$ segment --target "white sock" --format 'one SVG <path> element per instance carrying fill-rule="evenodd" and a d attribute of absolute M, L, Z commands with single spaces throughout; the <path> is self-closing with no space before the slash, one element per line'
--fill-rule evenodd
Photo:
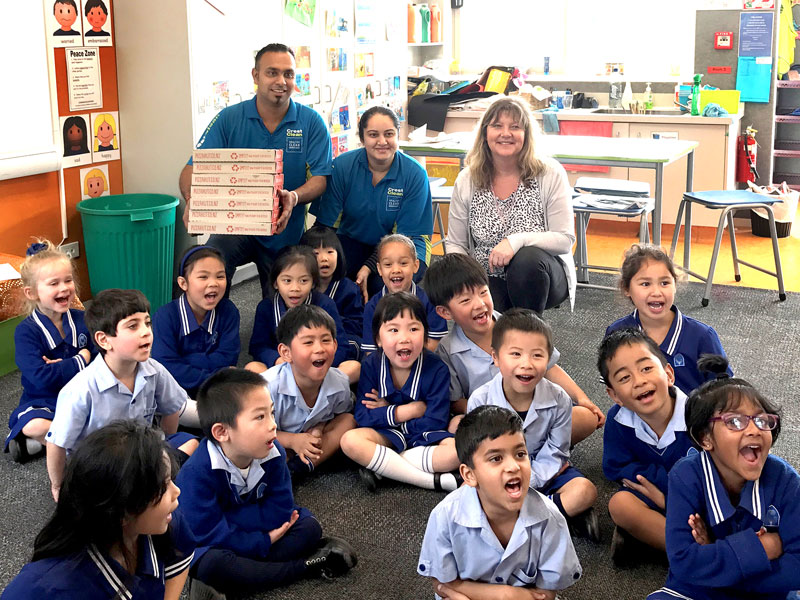
<path fill-rule="evenodd" d="M 26 447 L 29 455 L 33 455 L 37 454 L 41 451 L 43 447 L 41 443 L 35 439 L 31 438 L 25 438 Z"/>
<path fill-rule="evenodd" d="M 393 450 L 385 446 L 377 445 L 373 457 L 367 467 L 379 475 L 427 489 L 434 489 L 434 474 L 425 472 L 409 462 Z M 454 476 L 449 473 L 443 473 L 440 477 L 441 486 L 444 490 L 451 491 L 457 488 Z"/>
<path fill-rule="evenodd" d="M 197 404 L 195 400 L 187 399 L 182 412 L 179 418 L 179 423 L 186 427 L 198 429 L 200 428 L 200 424 L 197 409 Z"/>
<path fill-rule="evenodd" d="M 419 446 L 405 451 L 401 455 L 405 460 L 417 468 L 427 473 L 434 473 L 435 471 L 433 467 L 433 452 L 436 446 Z"/>

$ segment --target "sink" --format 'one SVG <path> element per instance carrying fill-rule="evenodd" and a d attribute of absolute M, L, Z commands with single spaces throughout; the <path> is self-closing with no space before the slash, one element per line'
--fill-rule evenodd
<path fill-rule="evenodd" d="M 674 116 L 689 115 L 689 113 L 684 113 L 677 109 L 658 109 L 637 113 L 632 113 L 632 111 L 628 109 L 622 109 L 603 108 L 599 109 L 592 110 L 592 114 L 626 114 L 624 115 L 633 114 L 647 115 L 668 116 Z"/>

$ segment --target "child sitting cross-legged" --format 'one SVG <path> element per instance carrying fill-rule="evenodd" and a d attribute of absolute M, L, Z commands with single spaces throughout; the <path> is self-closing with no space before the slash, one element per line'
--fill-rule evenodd
<path fill-rule="evenodd" d="M 494 405 L 516 411 L 523 420 L 523 430 L 532 467 L 531 487 L 550 497 L 561 512 L 576 535 L 583 535 L 597 542 L 600 538 L 598 519 L 592 507 L 597 497 L 597 487 L 569 463 L 572 402 L 562 388 L 544 378 L 552 350 L 552 333 L 550 327 L 530 310 L 513 307 L 498 319 L 492 331 L 492 355 L 499 372 L 493 379 L 476 390 L 468 400 L 468 411 L 483 405 Z"/>
<path fill-rule="evenodd" d="M 338 451 L 342 435 L 357 425 L 352 414 L 353 398 L 347 376 L 339 370 L 331 367 L 337 346 L 335 321 L 322 309 L 313 305 L 301 305 L 288 311 L 277 327 L 278 351 L 285 362 L 274 366 L 264 373 L 274 405 L 278 440 L 287 451 L 289 469 L 293 478 L 300 478 L 308 474 Z"/>
<path fill-rule="evenodd" d="M 492 379 L 499 371 L 492 358 L 491 344 L 493 327 L 500 313 L 495 311 L 485 269 L 470 255 L 451 253 L 432 263 L 426 272 L 423 285 L 438 315 L 454 322 L 453 328 L 441 341 L 436 350 L 437 355 L 446 363 L 450 371 L 450 388 L 451 410 L 456 416 L 465 413 L 468 398 L 478 388 Z M 578 443 L 604 424 L 605 416 L 566 372 L 557 363 L 561 353 L 554 347 L 547 365 L 546 378 L 564 389 L 573 401 L 571 444 Z M 454 431 L 458 416 L 451 423 L 449 430 Z"/>
<path fill-rule="evenodd" d="M 615 403 L 609 410 L 604 432 L 603 469 L 605 476 L 623 486 L 611 498 L 608 506 L 615 528 L 612 544 L 612 560 L 619 566 L 624 566 L 641 554 L 635 539 L 661 551 L 665 550 L 665 514 L 668 474 L 676 462 L 687 454 L 692 446 L 684 420 L 685 394 L 675 386 L 674 372 L 656 343 L 640 328 L 625 328 L 614 331 L 603 340 L 598 351 L 598 368 L 607 388 L 607 393 Z"/>
<path fill-rule="evenodd" d="M 528 489 L 531 467 L 520 417 L 512 411 L 495 406 L 481 406 L 465 415 L 456 432 L 455 442 L 465 485 L 450 494 L 434 508 L 430 515 L 416 572 L 432 579 L 437 597 L 475 600 L 505 598 L 554 600 L 557 591 L 569 587 L 580 578 L 582 571 L 564 518 L 553 504 L 537 491 Z"/>
<path fill-rule="evenodd" d="M 150 425 L 159 414 L 161 427 L 171 447 L 182 452 L 181 459 L 193 452 L 199 442 L 195 437 L 177 430 L 179 416 L 186 404 L 187 396 L 166 368 L 150 357 L 153 338 L 149 313 L 150 304 L 139 290 L 106 289 L 98 293 L 85 313 L 85 321 L 95 345 L 101 354 L 67 383 L 58 395 L 54 419 L 47 434 L 47 466 L 53 497 L 57 501 L 64 474 L 66 458 L 79 442 L 91 433 L 115 420 L 133 418 Z"/>
<path fill-rule="evenodd" d="M 425 310 L 419 298 L 406 292 L 397 292 L 380 298 L 372 319 L 373 339 L 379 349 L 364 360 L 354 413 L 359 427 L 345 433 L 340 443 L 346 455 L 364 467 L 359 474 L 369 490 L 374 492 L 379 479 L 383 476 L 424 488 L 451 491 L 457 488 L 457 480 L 451 472 L 459 466 L 452 434 L 447 431 L 450 404 L 448 396 L 449 380 L 447 367 L 435 354 L 424 348 L 428 331 Z"/>
<path fill-rule="evenodd" d="M 242 369 L 222 369 L 205 381 L 198 392 L 197 405 L 201 427 L 206 437 L 178 475 L 177 482 L 184 492 L 179 510 L 190 525 L 197 540 L 197 547 L 190 571 L 193 598 L 200 597 L 212 600 L 226 594 L 247 595 L 286 584 L 298 579 L 317 576 L 332 577 L 342 575 L 355 566 L 356 558 L 348 543 L 338 538 L 323 538 L 320 524 L 308 510 L 295 504 L 284 450 L 278 441 L 272 401 L 263 376 Z"/>

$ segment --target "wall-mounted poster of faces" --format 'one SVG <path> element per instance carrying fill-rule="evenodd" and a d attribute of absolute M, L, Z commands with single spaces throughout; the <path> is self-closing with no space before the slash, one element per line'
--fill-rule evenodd
<path fill-rule="evenodd" d="M 65 168 L 76 166 L 91 164 L 92 160 L 92 153 L 89 145 L 90 135 L 90 114 L 74 115 L 60 118 L 63 143 L 63 155 L 64 159 L 63 164 Z"/>
<path fill-rule="evenodd" d="M 112 160 L 118 160 L 120 157 L 120 136 L 118 116 L 117 110 L 105 113 L 91 113 L 91 147 L 93 155 L 93 162 L 98 162 Z"/>
<path fill-rule="evenodd" d="M 46 10 L 47 16 L 47 30 L 51 32 L 49 40 L 52 47 L 69 46 L 78 46 L 82 45 L 82 21 L 80 18 L 80 0 L 55 0 L 52 5 L 52 13 Z"/>
<path fill-rule="evenodd" d="M 81 199 L 84 200 L 101 196 L 110 195 L 110 187 L 108 171 L 108 164 L 103 164 L 80 170 L 81 194 Z"/>
<path fill-rule="evenodd" d="M 109 46 L 113 45 L 111 30 L 112 18 L 111 13 L 112 7 L 111 0 L 83 0 L 83 24 L 84 46 Z"/>

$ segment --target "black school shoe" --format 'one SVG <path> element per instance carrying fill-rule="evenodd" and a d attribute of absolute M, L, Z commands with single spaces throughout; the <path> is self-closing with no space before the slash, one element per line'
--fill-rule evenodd
<path fill-rule="evenodd" d="M 601 534 L 597 514 L 591 506 L 590 508 L 583 512 L 567 519 L 571 533 L 577 537 L 585 537 L 596 543 L 601 542 Z"/>
<path fill-rule="evenodd" d="M 344 575 L 357 565 L 357 557 L 352 547 L 346 540 L 336 537 L 325 537 L 320 540 L 320 546 L 305 562 L 308 577 L 319 577 L 329 580 Z"/>
<path fill-rule="evenodd" d="M 377 475 L 372 471 L 364 467 L 360 467 L 358 472 L 361 480 L 369 493 L 375 494 L 377 491 L 379 480 Z"/>
<path fill-rule="evenodd" d="M 28 452 L 27 445 L 28 438 L 22 433 L 20 432 L 17 436 L 9 441 L 8 448 L 10 454 L 13 461 L 21 464 L 33 459 L 45 453 L 43 444 L 40 450 L 32 454 Z"/>
<path fill-rule="evenodd" d="M 226 600 L 226 596 L 220 593 L 212 587 L 197 579 L 191 579 L 189 596 L 190 600 Z"/>

